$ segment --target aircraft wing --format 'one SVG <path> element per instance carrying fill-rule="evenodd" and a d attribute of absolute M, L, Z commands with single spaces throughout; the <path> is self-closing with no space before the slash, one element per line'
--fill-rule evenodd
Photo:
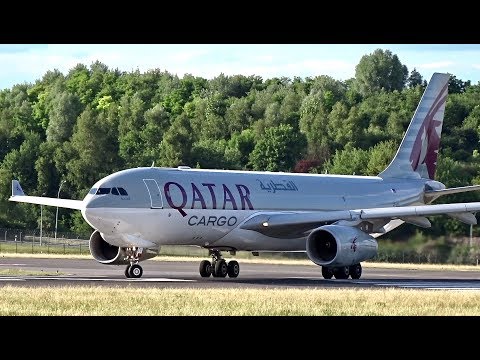
<path fill-rule="evenodd" d="M 25 195 L 21 187 L 19 182 L 16 180 L 12 180 L 12 195 L 9 199 L 9 201 L 21 202 L 28 203 L 44 205 L 66 208 L 72 209 L 81 210 L 85 207 L 84 202 L 80 200 L 75 200 L 55 198 L 44 197 L 30 196 Z"/>
<path fill-rule="evenodd" d="M 420 222 L 425 216 L 438 215 L 448 215 L 465 222 L 476 225 L 477 221 L 473 213 L 480 211 L 480 202 L 472 202 L 470 203 L 459 203 L 394 207 L 359 209 L 331 211 L 319 211 L 315 212 L 311 211 L 299 212 L 261 212 L 254 215 L 240 225 L 241 229 L 257 231 L 267 236 L 278 237 L 298 237 L 305 236 L 307 232 L 325 224 L 340 221 L 350 221 L 358 223 L 364 220 L 388 220 L 407 219 L 404 221 L 415 223 L 415 218 Z"/>

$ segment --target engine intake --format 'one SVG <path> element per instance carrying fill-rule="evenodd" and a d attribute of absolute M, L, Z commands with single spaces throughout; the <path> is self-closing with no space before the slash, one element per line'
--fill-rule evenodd
<path fill-rule="evenodd" d="M 350 266 L 372 258 L 377 255 L 378 245 L 376 240 L 368 234 L 354 227 L 338 225 L 326 225 L 313 230 L 308 237 L 306 243 L 306 249 L 308 257 L 316 264 L 322 266 Z"/>
<path fill-rule="evenodd" d="M 103 264 L 114 265 L 124 265 L 129 264 L 129 260 L 125 260 L 126 256 L 126 252 L 124 248 L 112 245 L 105 241 L 98 230 L 96 230 L 90 235 L 89 246 L 90 252 L 95 260 Z M 157 251 L 150 251 L 145 249 L 138 261 L 142 261 L 154 257 L 157 255 Z"/>

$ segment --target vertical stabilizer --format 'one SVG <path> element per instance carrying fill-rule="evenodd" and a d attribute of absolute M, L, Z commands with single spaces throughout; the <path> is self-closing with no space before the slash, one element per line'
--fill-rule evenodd
<path fill-rule="evenodd" d="M 25 196 L 25 194 L 18 180 L 12 180 L 12 196 Z"/>
<path fill-rule="evenodd" d="M 434 179 L 437 162 L 446 101 L 448 92 L 449 75 L 441 73 L 434 73 L 421 99 L 398 150 L 394 158 L 387 168 L 378 175 L 383 178 L 417 178 Z"/>

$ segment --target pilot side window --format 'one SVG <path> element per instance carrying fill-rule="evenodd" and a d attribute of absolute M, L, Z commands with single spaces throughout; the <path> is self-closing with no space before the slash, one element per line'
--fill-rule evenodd
<path fill-rule="evenodd" d="M 119 193 L 116 187 L 114 187 L 113 189 L 112 187 L 111 193 L 114 195 L 119 195 Z"/>
<path fill-rule="evenodd" d="M 99 188 L 96 193 L 98 195 L 100 195 L 109 194 L 111 189 L 109 188 Z"/>
<path fill-rule="evenodd" d="M 118 192 L 119 190 L 120 195 L 124 196 L 128 196 L 128 194 L 124 188 L 118 187 Z"/>

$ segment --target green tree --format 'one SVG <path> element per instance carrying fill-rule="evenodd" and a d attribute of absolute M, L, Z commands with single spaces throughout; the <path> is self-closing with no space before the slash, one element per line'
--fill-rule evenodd
<path fill-rule="evenodd" d="M 337 150 L 331 160 L 327 161 L 324 165 L 323 170 L 329 174 L 358 175 L 366 175 L 367 168 L 369 160 L 369 154 L 368 150 L 364 150 L 350 146 L 342 150 Z"/>
<path fill-rule="evenodd" d="M 142 151 L 144 161 L 151 162 L 160 158 L 160 145 L 164 134 L 170 125 L 170 115 L 159 103 L 156 106 L 146 111 L 144 115 L 146 123 L 140 135 L 140 138 L 143 150 Z"/>
<path fill-rule="evenodd" d="M 177 166 L 184 165 L 193 167 L 196 164 L 191 164 L 191 153 L 194 140 L 194 134 L 193 136 L 190 120 L 185 114 L 182 114 L 176 117 L 171 126 L 165 133 L 160 146 L 160 155 L 159 164 L 162 166 L 176 167 Z"/>
<path fill-rule="evenodd" d="M 460 79 L 456 79 L 458 78 L 454 75 L 452 74 L 448 74 L 450 75 L 449 81 L 448 90 L 450 94 L 457 94 L 464 93 L 469 86 L 471 85 L 471 81 L 469 80 L 465 82 L 464 82 Z"/>
<path fill-rule="evenodd" d="M 197 164 L 200 168 L 207 169 L 230 169 L 234 167 L 234 164 L 225 156 L 225 152 L 227 143 L 226 140 L 220 139 L 222 140 L 202 140 L 193 144 L 190 163 L 193 164 Z"/>
<path fill-rule="evenodd" d="M 91 186 L 101 178 L 106 176 L 117 169 L 119 147 L 118 144 L 116 128 L 110 122 L 105 112 L 98 113 L 89 106 L 79 116 L 77 127 L 72 137 L 71 145 L 75 155 L 66 165 L 66 173 L 65 178 L 69 183 L 75 187 L 77 197 L 81 198 L 86 195 Z"/>
<path fill-rule="evenodd" d="M 408 70 L 406 66 L 401 63 L 397 55 L 391 54 L 393 53 L 389 50 L 376 49 L 372 54 L 362 56 L 361 60 L 355 69 L 355 76 L 357 85 L 361 94 L 368 95 L 381 90 L 390 91 L 403 89 L 407 80 Z"/>
<path fill-rule="evenodd" d="M 5 215 L 5 219 L 11 224 L 17 224 L 17 226 L 27 226 L 31 228 L 35 228 L 36 220 L 36 209 L 34 205 L 30 204 L 15 204 L 7 201 L 11 193 L 11 181 L 15 179 L 19 180 L 25 192 L 31 195 L 36 195 L 37 183 L 37 176 L 35 168 L 35 160 L 37 156 L 41 142 L 40 135 L 33 133 L 27 133 L 24 141 L 19 149 L 14 149 L 6 155 L 0 167 L 0 173 L 5 177 L 0 180 L 0 199 L 5 202 L 3 209 Z"/>
<path fill-rule="evenodd" d="M 49 115 L 50 119 L 46 131 L 47 139 L 48 141 L 61 142 L 68 140 L 72 134 L 74 125 L 75 125 L 78 115 L 82 112 L 83 107 L 77 95 L 67 93 L 66 91 L 57 95 L 52 102 L 52 109 Z"/>
<path fill-rule="evenodd" d="M 399 144 L 392 140 L 384 141 L 377 144 L 373 147 L 369 149 L 368 153 L 368 161 L 366 169 L 366 175 L 375 176 L 384 170 L 390 163 L 393 159 L 395 155 L 398 148 Z"/>
<path fill-rule="evenodd" d="M 265 135 L 256 145 L 250 157 L 250 161 L 254 170 L 267 171 L 291 171 L 297 160 L 301 158 L 306 149 L 306 140 L 304 135 L 295 131 L 291 125 L 283 124 L 279 126 L 270 128 L 265 131 Z"/>
<path fill-rule="evenodd" d="M 144 158 L 144 144 L 142 138 L 142 129 L 145 125 L 145 120 L 144 116 L 146 103 L 141 98 L 138 93 L 132 96 L 126 95 L 121 98 L 118 110 L 119 123 L 118 127 L 119 141 L 119 154 L 124 161 L 125 165 L 129 167 L 146 166 L 148 161 L 148 160 Z"/>
<path fill-rule="evenodd" d="M 424 82 L 423 79 L 422 75 L 414 68 L 411 72 L 409 78 L 408 76 L 407 83 L 409 88 L 413 88 L 419 85 L 423 85 Z"/>
<path fill-rule="evenodd" d="M 304 98 L 300 110 L 300 115 L 299 126 L 300 130 L 305 136 L 307 140 L 307 150 L 308 154 L 311 159 L 318 160 L 322 163 L 330 157 L 332 142 L 326 131 L 329 120 L 328 116 L 329 114 L 322 102 L 322 95 L 318 92 L 314 92 Z"/>
<path fill-rule="evenodd" d="M 241 133 L 237 133 L 233 134 L 231 138 L 228 142 L 225 151 L 225 157 L 234 168 L 247 169 L 249 165 L 249 159 L 250 155 L 255 147 L 255 135 L 252 129 L 244 129 Z"/>

